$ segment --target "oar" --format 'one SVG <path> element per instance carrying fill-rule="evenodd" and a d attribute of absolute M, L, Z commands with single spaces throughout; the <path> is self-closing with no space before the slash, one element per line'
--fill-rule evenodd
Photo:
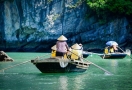
<path fill-rule="evenodd" d="M 112 74 L 112 73 L 101 67 L 94 63 L 89 61 L 89 62 L 98 68 L 104 71 L 105 72 L 109 73 L 107 74 Z M 81 58 L 81 57 L 74 53 L 70 51 L 72 53 L 77 56 Z M 83 59 L 85 60 L 84 57 Z"/>
<path fill-rule="evenodd" d="M 123 51 L 124 54 L 126 52 L 118 46 L 119 49 Z M 132 59 L 132 57 L 131 56 L 127 54 L 131 59 Z"/>
<path fill-rule="evenodd" d="M 101 67 L 94 63 L 89 61 L 89 62 L 100 69 L 109 74 L 113 74 L 112 73 Z"/>
<path fill-rule="evenodd" d="M 28 61 L 23 62 L 9 67 L 1 69 L 0 72 L 5 70 L 8 69 L 21 65 L 31 61 L 32 60 L 28 60 Z M 42 57 L 49 55 L 47 54 Z M 37 58 L 36 57 L 36 59 L 37 59 Z"/>
<path fill-rule="evenodd" d="M 91 54 L 95 54 L 99 55 L 99 53 L 89 52 L 87 52 Z"/>
<path fill-rule="evenodd" d="M 103 56 L 103 60 L 105 57 L 105 53 Z"/>
<path fill-rule="evenodd" d="M 0 72 L 5 70 L 8 69 L 13 68 L 13 67 L 21 65 L 26 63 L 32 60 L 28 60 L 28 61 L 23 62 L 9 67 L 1 69 Z"/>
<path fill-rule="evenodd" d="M 88 52 L 89 53 L 92 55 L 93 54 L 100 56 L 101 54 L 100 53 Z M 105 54 L 104 53 L 102 58 L 104 59 L 105 58 Z"/>

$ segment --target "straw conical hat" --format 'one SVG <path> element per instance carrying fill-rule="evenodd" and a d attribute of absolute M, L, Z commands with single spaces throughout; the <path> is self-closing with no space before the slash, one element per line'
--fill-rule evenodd
<path fill-rule="evenodd" d="M 67 40 L 68 39 L 64 36 L 62 35 L 56 40 L 63 41 Z"/>
<path fill-rule="evenodd" d="M 50 48 L 53 50 L 57 50 L 56 45 L 55 45 Z"/>
<path fill-rule="evenodd" d="M 81 49 L 81 48 L 77 43 L 73 45 L 72 48 L 73 49 Z"/>

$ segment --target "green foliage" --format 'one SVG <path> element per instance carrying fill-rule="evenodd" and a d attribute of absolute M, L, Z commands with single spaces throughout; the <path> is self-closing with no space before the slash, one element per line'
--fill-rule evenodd
<path fill-rule="evenodd" d="M 72 9 L 79 7 L 81 4 L 82 6 L 82 3 L 86 0 L 78 0 L 74 5 L 70 5 L 67 7 L 72 8 L 74 8 Z"/>
<path fill-rule="evenodd" d="M 91 8 L 96 10 L 105 8 L 106 4 L 105 6 L 106 1 L 104 0 L 87 0 L 87 3 Z"/>
<path fill-rule="evenodd" d="M 106 3 L 109 10 L 114 13 L 121 14 L 128 15 L 132 14 L 132 1 L 130 0 L 108 0 L 107 3 Z"/>
<path fill-rule="evenodd" d="M 53 21 L 58 20 L 56 19 L 60 17 L 60 15 L 59 14 L 55 14 L 52 19 Z"/>
<path fill-rule="evenodd" d="M 87 5 L 99 16 L 97 17 L 101 17 L 104 18 L 105 16 L 105 18 L 109 16 L 108 15 L 112 14 L 112 15 L 116 16 L 125 15 L 132 15 L 132 0 L 87 0 Z"/>

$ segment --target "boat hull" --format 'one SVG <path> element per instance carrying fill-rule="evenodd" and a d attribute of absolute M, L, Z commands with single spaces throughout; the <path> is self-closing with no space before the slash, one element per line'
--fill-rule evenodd
<path fill-rule="evenodd" d="M 88 68 L 90 64 L 91 63 L 86 63 L 79 61 L 75 60 L 61 61 L 57 59 L 49 58 L 50 59 L 40 60 L 31 60 L 32 63 L 43 73 L 59 73 L 74 72 L 85 72 Z"/>
<path fill-rule="evenodd" d="M 102 54 L 98 55 L 100 56 L 104 59 L 122 59 L 126 57 L 128 55 L 124 53 L 112 53 L 110 54 Z"/>

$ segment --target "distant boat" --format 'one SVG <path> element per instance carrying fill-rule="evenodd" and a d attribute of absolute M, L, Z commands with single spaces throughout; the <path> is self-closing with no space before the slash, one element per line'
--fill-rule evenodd
<path fill-rule="evenodd" d="M 113 41 L 109 41 L 106 43 L 107 47 L 105 47 L 104 52 L 104 54 L 99 54 L 99 56 L 100 56 L 104 59 L 122 59 L 126 57 L 127 55 L 131 55 L 131 51 L 128 49 L 126 49 L 126 51 L 123 50 L 119 47 L 117 42 Z M 119 49 L 123 52 L 117 52 L 117 51 Z M 117 48 L 118 48 L 118 49 L 117 50 Z"/>
<path fill-rule="evenodd" d="M 104 59 L 122 59 L 126 57 L 128 55 L 125 53 L 110 53 L 106 54 L 97 54 Z"/>
<path fill-rule="evenodd" d="M 39 59 L 40 58 L 32 60 L 31 59 L 31 63 L 32 63 L 43 73 L 59 73 L 74 72 L 85 72 L 88 68 L 90 65 L 91 64 L 87 61 L 73 60 L 65 59 L 65 60 L 57 58 L 53 58 Z"/>

